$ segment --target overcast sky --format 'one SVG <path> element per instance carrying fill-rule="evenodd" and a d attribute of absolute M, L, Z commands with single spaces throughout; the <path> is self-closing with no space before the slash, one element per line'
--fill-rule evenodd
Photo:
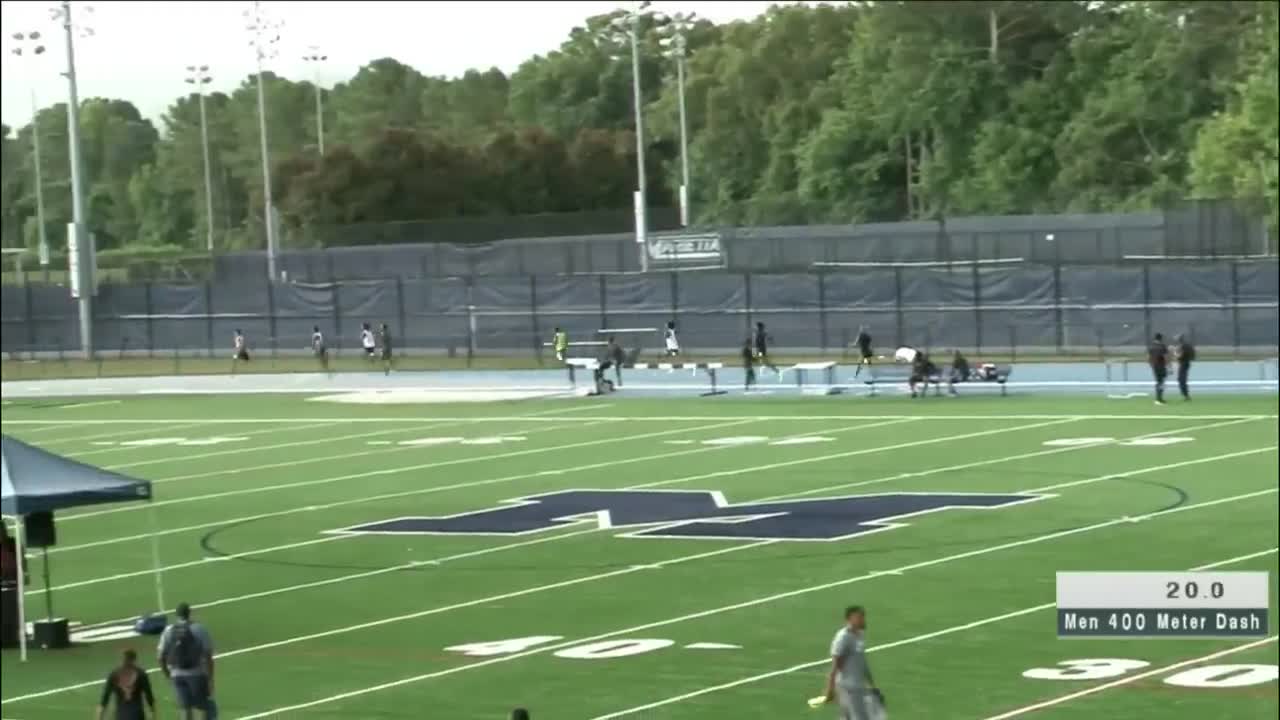
<path fill-rule="evenodd" d="M 325 87 L 348 78 L 365 62 L 390 56 L 429 75 L 457 76 L 471 68 L 497 67 L 510 74 L 527 58 L 553 50 L 588 17 L 626 6 L 623 2 L 567 1 L 374 2 L 277 0 L 263 3 L 264 9 L 284 22 L 279 58 L 270 69 L 293 79 L 310 79 L 313 69 L 300 59 L 310 45 L 319 45 L 329 57 L 320 78 Z M 210 64 L 214 90 L 229 91 L 254 70 L 254 63 L 242 13 L 253 4 L 247 1 L 89 2 L 92 14 L 78 11 L 87 3 L 73 2 L 73 12 L 86 20 L 94 35 L 75 43 L 80 99 L 101 96 L 130 100 L 154 121 L 176 97 L 186 92 L 185 67 L 194 64 Z M 31 116 L 29 81 L 33 79 L 41 107 L 66 100 L 65 45 L 62 29 L 49 18 L 49 10 L 58 4 L 47 0 L 4 0 L 0 5 L 5 52 L 0 68 L 1 118 L 13 128 L 26 124 Z M 718 23 L 754 17 L 775 3 L 750 1 L 658 1 L 652 5 L 663 12 L 692 12 Z M 47 51 L 29 73 L 12 53 L 15 34 L 34 30 L 43 34 Z"/>

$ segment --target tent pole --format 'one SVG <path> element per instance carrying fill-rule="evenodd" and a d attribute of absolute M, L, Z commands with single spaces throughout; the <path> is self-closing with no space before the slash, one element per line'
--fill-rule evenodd
<path fill-rule="evenodd" d="M 17 588 L 20 659 L 23 663 L 27 661 L 27 642 L 25 596 L 25 569 L 24 556 L 26 547 L 25 536 L 25 523 L 22 515 L 18 514 L 15 519 L 16 525 L 15 540 L 17 559 Z"/>
<path fill-rule="evenodd" d="M 43 546 L 42 554 L 43 575 L 47 615 L 47 619 L 53 620 L 52 592 L 51 587 L 51 580 L 48 557 L 48 548 Z"/>
<path fill-rule="evenodd" d="M 151 540 L 155 586 L 158 604 L 157 611 L 163 614 L 169 612 L 164 597 L 158 528 L 155 508 L 154 504 L 149 504 L 149 510 L 151 530 Z"/>

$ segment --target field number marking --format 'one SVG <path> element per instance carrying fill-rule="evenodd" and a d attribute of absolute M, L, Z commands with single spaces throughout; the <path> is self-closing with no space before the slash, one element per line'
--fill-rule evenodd
<path fill-rule="evenodd" d="M 1093 445 L 1098 444 L 1115 443 L 1122 446 L 1149 447 L 1157 447 L 1174 445 L 1193 441 L 1194 438 L 1188 437 L 1156 436 L 1154 437 L 1140 437 L 1117 442 L 1115 438 L 1107 437 L 1092 437 L 1062 438 L 1045 441 L 1042 445 L 1057 447 L 1069 447 Z"/>
<path fill-rule="evenodd" d="M 204 438 L 168 437 L 148 438 L 123 441 L 94 441 L 92 445 L 103 446 L 140 447 L 171 446 L 205 446 L 216 445 L 247 440 L 247 437 L 236 437 L 217 436 Z"/>
<path fill-rule="evenodd" d="M 552 654 L 558 658 L 581 660 L 596 660 L 620 658 L 644 654 L 674 646 L 677 642 L 667 639 L 646 638 L 640 639 L 619 638 L 599 641 L 560 649 Z M 504 640 L 470 643 L 446 647 L 446 651 L 456 652 L 472 657 L 489 657 L 517 653 L 542 645 L 563 639 L 563 636 L 529 636 Z M 684 649 L 741 649 L 738 645 L 708 642 L 699 642 L 686 645 Z"/>
<path fill-rule="evenodd" d="M 1213 689 L 1247 687 L 1271 682 L 1280 678 L 1280 666 L 1263 664 L 1220 664 L 1203 666 L 1179 672 L 1162 679 L 1165 684 L 1183 687 Z M 1024 678 L 1067 681 L 1096 680 L 1118 677 L 1151 664 L 1142 660 L 1110 658 L 1063 660 L 1052 668 L 1033 668 L 1022 673 Z"/>

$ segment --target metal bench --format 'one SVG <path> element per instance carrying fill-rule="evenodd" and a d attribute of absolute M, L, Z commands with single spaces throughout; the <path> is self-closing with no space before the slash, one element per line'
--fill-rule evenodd
<path fill-rule="evenodd" d="M 877 396 L 877 386 L 889 384 L 907 383 L 912 375 L 912 368 L 907 365 L 872 365 L 864 368 L 865 376 L 864 382 L 868 387 L 870 396 Z M 935 390 L 935 395 L 941 396 L 941 386 L 942 376 L 934 374 L 924 379 L 925 389 L 923 393 L 927 394 L 928 386 L 932 385 Z"/>
<path fill-rule="evenodd" d="M 971 370 L 969 378 L 956 382 L 950 368 L 946 373 L 932 374 L 924 380 L 926 394 L 930 385 L 934 387 L 935 395 L 941 395 L 941 383 L 946 381 L 950 394 L 957 394 L 955 387 L 959 384 L 978 386 L 987 385 L 998 385 L 1001 395 L 1007 395 L 1007 383 L 1013 367 L 1006 365 L 996 367 L 994 375 L 988 378 L 977 374 Z M 873 365 L 864 369 L 870 373 L 864 381 L 870 389 L 870 395 L 876 395 L 876 386 L 879 385 L 908 382 L 913 372 L 908 365 Z"/>

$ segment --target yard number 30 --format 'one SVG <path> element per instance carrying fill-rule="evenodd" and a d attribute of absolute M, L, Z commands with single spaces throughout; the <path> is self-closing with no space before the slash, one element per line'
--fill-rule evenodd
<path fill-rule="evenodd" d="M 1257 685 L 1277 680 L 1280 676 L 1280 666 L 1260 664 L 1205 665 L 1164 677 L 1164 683 L 1176 686 L 1198 688 L 1231 688 Z M 1033 679 L 1058 680 L 1097 680 L 1117 677 L 1150 665 L 1147 661 L 1128 659 L 1099 658 L 1095 659 L 1077 659 L 1061 661 L 1054 668 L 1034 668 L 1024 672 L 1022 676 Z"/>

